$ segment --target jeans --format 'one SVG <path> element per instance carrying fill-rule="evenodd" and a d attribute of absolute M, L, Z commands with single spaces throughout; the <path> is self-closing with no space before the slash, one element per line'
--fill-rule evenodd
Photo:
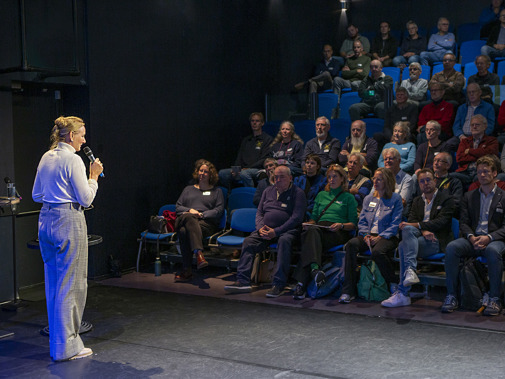
<path fill-rule="evenodd" d="M 373 106 L 365 103 L 357 103 L 352 105 L 349 109 L 349 114 L 352 122 L 360 119 L 366 117 L 368 113 L 374 113 L 378 118 L 385 119 L 385 106 L 384 102 L 379 102 Z"/>
<path fill-rule="evenodd" d="M 423 65 L 431 65 L 435 62 L 441 62 L 443 58 L 444 55 L 450 53 L 452 54 L 452 51 L 448 50 L 446 51 L 443 50 L 436 52 L 423 51 L 420 55 L 420 63 Z"/>
<path fill-rule="evenodd" d="M 397 67 L 402 64 L 406 65 L 407 66 L 415 62 L 420 62 L 420 56 L 418 55 L 414 55 L 408 58 L 408 59 L 402 56 L 397 56 L 393 58 L 393 66 Z"/>
<path fill-rule="evenodd" d="M 411 268 L 415 271 L 417 267 L 417 258 L 423 258 L 438 253 L 440 250 L 440 246 L 438 241 L 429 241 L 424 237 L 422 236 L 422 232 L 418 228 L 411 226 L 405 226 L 402 231 L 402 239 L 398 247 L 400 259 L 400 278 L 399 289 L 404 296 L 408 296 L 411 286 L 403 287 L 403 281 L 405 278 L 405 273 L 408 268 Z"/>
<path fill-rule="evenodd" d="M 298 235 L 298 230 L 289 230 L 273 240 L 267 240 L 260 237 L 257 231 L 254 232 L 244 240 L 242 247 L 242 251 L 237 270 L 237 281 L 244 284 L 249 284 L 251 279 L 251 273 L 255 255 L 265 250 L 273 243 L 277 243 L 277 260 L 273 278 L 273 284 L 284 288 L 287 282 L 291 260 L 291 249 L 293 241 Z"/>
<path fill-rule="evenodd" d="M 361 82 L 360 80 L 354 81 L 347 80 L 340 77 L 335 77 L 333 80 L 333 88 L 334 94 L 338 95 L 339 101 L 340 101 L 341 92 L 343 88 L 351 88 L 351 91 L 357 91 Z"/>
<path fill-rule="evenodd" d="M 503 50 L 498 50 L 492 47 L 492 46 L 485 45 L 481 47 L 481 53 L 482 55 L 486 55 L 490 57 L 492 59 L 499 57 L 505 57 L 505 49 Z"/>
<path fill-rule="evenodd" d="M 260 169 L 252 168 L 242 169 L 240 172 L 238 177 L 233 178 L 231 174 L 232 172 L 231 168 L 227 169 L 221 169 L 218 174 L 221 185 L 227 188 L 230 188 L 232 179 L 237 180 L 241 180 L 245 187 L 255 187 L 254 180 L 259 170 Z"/>
<path fill-rule="evenodd" d="M 503 265 L 502 256 L 505 249 L 505 242 L 501 241 L 493 241 L 488 244 L 484 250 L 475 250 L 470 242 L 464 238 L 459 238 L 447 244 L 445 263 L 447 294 L 457 296 L 459 267 L 460 261 L 462 257 L 477 256 L 482 256 L 486 258 L 487 262 L 490 289 L 489 294 L 490 297 L 500 297 L 502 292 L 501 284 Z"/>

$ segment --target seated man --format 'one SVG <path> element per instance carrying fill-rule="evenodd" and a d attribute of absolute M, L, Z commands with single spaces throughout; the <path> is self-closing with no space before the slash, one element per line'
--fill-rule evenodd
<path fill-rule="evenodd" d="M 449 175 L 449 170 L 453 162 L 451 154 L 444 152 L 440 152 L 434 157 L 433 164 L 433 169 L 434 171 L 436 184 L 438 191 L 447 193 L 453 197 L 455 210 L 454 215 L 455 218 L 459 218 L 459 202 L 463 195 L 463 187 L 460 180 Z"/>
<path fill-rule="evenodd" d="M 363 50 L 361 42 L 359 40 L 354 42 L 354 54 L 347 58 L 346 62 L 342 70 L 342 77 L 335 77 L 333 81 L 333 91 L 338 97 L 340 102 L 341 92 L 343 88 L 351 88 L 352 91 L 357 91 L 362 80 L 368 76 L 370 69 L 370 59 Z M 338 106 L 336 113 L 333 118 L 338 118 Z"/>
<path fill-rule="evenodd" d="M 414 164 L 415 176 L 422 169 L 433 169 L 433 161 L 436 155 L 443 151 L 447 151 L 446 142 L 440 140 L 439 137 L 441 130 L 440 124 L 436 121 L 431 120 L 427 123 L 425 131 L 427 137 L 427 141 L 419 145 L 416 152 L 416 158 Z"/>
<path fill-rule="evenodd" d="M 341 166 L 345 167 L 347 163 L 349 155 L 354 152 L 358 152 L 364 157 L 365 161 L 363 165 L 365 169 L 371 171 L 375 170 L 379 153 L 377 143 L 374 139 L 367 136 L 366 133 L 366 124 L 361 120 L 356 120 L 351 125 L 351 136 L 346 138 L 346 140 L 338 157 Z"/>
<path fill-rule="evenodd" d="M 455 108 L 454 106 L 443 99 L 445 92 L 444 86 L 438 82 L 434 82 L 429 84 L 432 101 L 423 107 L 419 115 L 418 125 L 417 129 L 418 135 L 417 139 L 418 145 L 426 141 L 425 128 L 426 123 L 431 120 L 436 121 L 441 125 L 441 132 L 440 139 L 445 141 L 452 137 L 452 126 L 454 118 Z"/>
<path fill-rule="evenodd" d="M 265 173 L 263 178 L 259 179 L 259 174 L 258 177 L 259 181 L 253 198 L 253 204 L 257 207 L 261 199 L 262 194 L 267 187 L 275 184 L 274 177 L 274 170 L 278 165 L 277 161 L 273 158 L 270 157 L 265 159 L 264 164 L 264 169 Z"/>
<path fill-rule="evenodd" d="M 417 265 L 417 258 L 427 257 L 445 250 L 446 245 L 453 239 L 451 228 L 451 223 L 454 205 L 452 197 L 446 193 L 437 190 L 433 172 L 429 169 L 421 169 L 417 176 L 422 195 L 415 198 L 408 216 L 408 222 L 401 222 L 399 227 L 402 237 L 398 247 L 400 262 L 400 279 L 398 290 L 389 298 L 380 304 L 385 307 L 397 307 L 410 305 L 411 301 L 409 294 L 412 285 L 420 282 L 416 273 Z"/>
<path fill-rule="evenodd" d="M 249 118 L 253 134 L 248 136 L 243 139 L 234 165 L 239 170 L 227 169 L 222 169 L 218 172 L 221 185 L 228 188 L 232 187 L 232 180 L 242 180 L 245 187 L 255 187 L 254 180 L 258 172 L 262 167 L 264 160 L 268 155 L 269 147 L 273 140 L 271 136 L 261 131 L 264 124 L 264 118 L 262 112 L 253 112 Z"/>
<path fill-rule="evenodd" d="M 410 102 L 409 101 L 409 94 L 405 87 L 399 87 L 396 91 L 396 100 L 393 104 L 386 112 L 383 133 L 383 140 L 378 142 L 383 145 L 391 140 L 394 125 L 398 122 L 409 122 L 411 128 L 410 133 L 413 136 L 416 131 L 416 127 L 418 120 L 418 106 Z M 377 138 L 375 134 L 373 138 Z"/>
<path fill-rule="evenodd" d="M 349 191 L 355 198 L 358 204 L 358 212 L 360 212 L 362 208 L 363 203 L 363 199 L 369 194 L 372 187 L 372 183 L 370 179 L 360 173 L 361 169 L 362 169 L 365 162 L 365 159 L 363 155 L 357 152 L 353 152 L 348 156 L 347 165 L 348 176 L 349 184 Z"/>
<path fill-rule="evenodd" d="M 501 300 L 502 290 L 503 254 L 505 250 L 505 192 L 496 186 L 495 181 L 497 173 L 497 168 L 494 160 L 489 157 L 482 157 L 477 160 L 477 177 L 482 186 L 478 189 L 464 194 L 460 209 L 460 238 L 451 242 L 447 245 L 444 265 L 446 274 L 447 295 L 442 306 L 441 311 L 449 314 L 458 308 L 458 277 L 461 258 L 471 256 L 482 256 L 486 258 L 489 278 L 489 300 L 483 312 L 484 315 L 493 316 L 500 315 L 502 308 Z"/>
<path fill-rule="evenodd" d="M 390 169 L 395 177 L 395 192 L 401 196 L 403 208 L 403 216 L 407 217 L 413 197 L 414 187 L 414 183 L 411 176 L 400 168 L 401 157 L 399 152 L 394 148 L 387 148 L 382 151 L 382 155 L 384 160 L 384 167 Z"/>
<path fill-rule="evenodd" d="M 455 70 L 454 67 L 456 60 L 454 53 L 446 53 L 443 57 L 443 70 L 433 75 L 430 81 L 430 84 L 436 82 L 442 84 L 445 88 L 444 100 L 451 102 L 455 107 L 464 102 L 463 89 L 465 85 L 465 79 L 462 73 Z"/>
<path fill-rule="evenodd" d="M 463 104 L 458 108 L 453 126 L 453 135 L 460 138 L 460 140 L 471 135 L 470 126 L 470 121 L 473 115 L 483 115 L 487 121 L 487 128 L 485 132 L 488 136 L 493 133 L 495 122 L 495 114 L 493 106 L 486 102 L 481 100 L 482 91 L 480 87 L 477 83 L 472 83 L 467 86 L 467 91 L 466 91 L 468 100 L 467 103 Z"/>
<path fill-rule="evenodd" d="M 270 186 L 265 189 L 260 202 L 256 216 L 256 230 L 243 241 L 242 252 L 237 269 L 237 281 L 224 287 L 226 292 L 231 293 L 251 292 L 252 288 L 250 284 L 253 262 L 256 254 L 268 248 L 272 243 L 277 243 L 277 262 L 274 272 L 272 289 L 267 292 L 267 297 L 277 297 L 281 295 L 286 284 L 290 268 L 292 244 L 295 239 L 299 236 L 301 224 L 305 215 L 306 205 L 305 194 L 299 187 L 292 185 L 292 178 L 289 168 L 281 165 L 274 170 L 275 180 L 275 186 Z"/>
<path fill-rule="evenodd" d="M 312 93 L 329 89 L 332 89 L 333 83 L 333 79 L 338 75 L 341 68 L 341 64 L 337 58 L 333 56 L 333 50 L 331 45 L 327 44 L 323 46 L 323 58 L 320 63 L 315 67 L 314 76 L 307 81 L 301 82 L 295 85 L 295 89 L 299 91 L 308 85 L 309 93 Z"/>
<path fill-rule="evenodd" d="M 409 78 L 401 81 L 401 85 L 399 86 L 406 89 L 409 95 L 409 101 L 419 106 L 419 102 L 427 100 L 426 98 L 428 87 L 428 80 L 420 78 L 422 72 L 422 68 L 420 64 L 416 62 L 409 64 Z"/>
<path fill-rule="evenodd" d="M 486 45 L 482 46 L 481 50 L 481 54 L 489 56 L 493 60 L 498 57 L 505 57 L 505 8 L 500 13 L 499 19 L 500 23 L 493 27 L 487 40 Z"/>
<path fill-rule="evenodd" d="M 450 174 L 458 178 L 464 185 L 468 186 L 474 179 L 473 179 L 476 174 L 476 162 L 479 158 L 489 154 L 498 155 L 499 151 L 497 138 L 485 134 L 487 127 L 487 119 L 482 115 L 476 115 L 471 118 L 470 128 L 471 132 L 471 136 L 461 139 L 456 155 L 456 159 L 458 163 L 458 167 L 455 173 Z"/>
<path fill-rule="evenodd" d="M 421 52 L 420 56 L 421 64 L 426 65 L 431 65 L 435 62 L 441 61 L 443 57 L 446 53 L 453 53 L 456 42 L 454 34 L 449 32 L 449 20 L 444 17 L 440 17 L 437 24 L 438 29 L 438 33 L 431 35 L 426 51 Z"/>
<path fill-rule="evenodd" d="M 316 137 L 308 141 L 305 146 L 304 155 L 304 161 L 309 154 L 317 154 L 321 160 L 322 168 L 325 169 L 332 163 L 337 163 L 338 156 L 341 148 L 340 141 L 336 138 L 332 137 L 329 132 L 330 128 L 330 121 L 325 117 L 323 116 L 316 119 L 315 125 L 316 131 Z"/>
<path fill-rule="evenodd" d="M 354 24 L 350 24 L 347 29 L 347 38 L 343 42 L 341 46 L 338 58 L 341 66 L 344 66 L 345 60 L 350 58 L 355 54 L 354 47 L 354 41 L 360 41 L 365 56 L 369 53 L 370 49 L 370 44 L 369 40 L 365 37 L 359 34 L 359 30 Z"/>
<path fill-rule="evenodd" d="M 393 60 L 393 66 L 399 67 L 403 69 L 407 64 L 410 65 L 415 62 L 420 62 L 420 53 L 426 50 L 427 42 L 425 37 L 418 34 L 418 28 L 417 24 L 413 21 L 408 21 L 406 25 L 407 30 L 409 35 L 403 38 L 402 43 L 400 49 L 400 55 L 395 57 Z"/>
<path fill-rule="evenodd" d="M 492 98 L 493 94 L 489 86 L 500 85 L 500 79 L 496 73 L 489 72 L 491 62 L 489 57 L 485 55 L 480 55 L 476 57 L 474 62 L 477 68 L 478 72 L 468 78 L 468 85 L 472 83 L 477 83 L 481 87 L 482 93 L 481 98 L 492 103 Z"/>
<path fill-rule="evenodd" d="M 364 117 L 369 113 L 374 113 L 379 118 L 384 118 L 385 114 L 385 106 L 384 102 L 392 89 L 393 89 L 393 80 L 390 76 L 386 75 L 382 72 L 382 62 L 375 60 L 370 63 L 371 72 L 371 76 L 368 76 L 361 81 L 358 88 L 358 93 L 362 100 L 360 103 L 354 104 L 349 108 L 350 119 L 354 121 Z"/>
<path fill-rule="evenodd" d="M 384 67 L 391 66 L 393 58 L 396 54 L 398 46 L 398 42 L 390 33 L 390 23 L 386 21 L 382 21 L 380 24 L 380 34 L 373 40 L 372 45 L 370 52 L 373 58 L 380 61 Z"/>

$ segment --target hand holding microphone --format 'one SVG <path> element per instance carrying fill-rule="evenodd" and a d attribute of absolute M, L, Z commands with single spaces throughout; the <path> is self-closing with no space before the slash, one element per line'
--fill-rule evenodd
<path fill-rule="evenodd" d="M 92 179 L 98 178 L 98 176 L 103 177 L 104 177 L 103 170 L 103 166 L 99 159 L 94 157 L 94 156 L 90 148 L 86 146 L 86 147 L 83 148 L 83 151 L 91 162 L 90 169 L 90 178 L 94 178 Z"/>

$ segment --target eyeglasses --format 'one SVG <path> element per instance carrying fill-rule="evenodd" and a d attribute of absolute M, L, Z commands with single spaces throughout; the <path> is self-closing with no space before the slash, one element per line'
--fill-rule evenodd
<path fill-rule="evenodd" d="M 436 159 L 435 157 L 434 162 L 434 163 L 438 163 L 436 162 L 448 164 L 449 162 L 445 160 L 441 159 Z"/>
<path fill-rule="evenodd" d="M 408 71 L 418 71 L 419 69 L 420 68 L 413 67 L 408 69 L 410 70 Z"/>
<path fill-rule="evenodd" d="M 455 61 L 455 59 L 443 59 L 443 62 L 451 62 Z"/>

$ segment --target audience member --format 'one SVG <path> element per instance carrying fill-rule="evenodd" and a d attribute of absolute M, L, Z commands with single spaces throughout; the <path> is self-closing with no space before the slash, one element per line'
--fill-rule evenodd
<path fill-rule="evenodd" d="M 490 31 L 490 33 L 486 43 L 481 49 L 481 54 L 489 56 L 493 60 L 499 57 L 505 57 L 505 9 L 502 9 L 499 14 L 499 19 L 500 23 L 494 26 Z"/>
<path fill-rule="evenodd" d="M 347 165 L 346 167 L 348 172 L 349 191 L 355 198 L 357 202 L 358 206 L 358 212 L 362 210 L 363 199 L 369 194 L 372 187 L 372 183 L 370 179 L 362 174 L 361 171 L 366 161 L 362 154 L 357 152 L 353 152 L 348 156 Z"/>
<path fill-rule="evenodd" d="M 390 33 L 390 23 L 386 21 L 382 21 L 380 24 L 380 35 L 373 39 L 372 46 L 370 52 L 373 58 L 380 61 L 384 67 L 391 66 L 394 58 L 396 54 L 398 46 L 398 42 Z"/>
<path fill-rule="evenodd" d="M 500 106 L 497 119 L 497 125 L 494 130 L 496 130 L 498 135 L 498 139 L 500 143 L 502 146 L 505 142 L 505 101 L 503 101 Z"/>
<path fill-rule="evenodd" d="M 302 173 L 301 165 L 304 153 L 303 140 L 296 134 L 294 125 L 289 121 L 285 121 L 281 123 L 279 131 L 270 146 L 270 150 L 269 155 L 277 161 L 278 165 L 282 164 L 288 166 L 293 174 L 298 175 Z"/>
<path fill-rule="evenodd" d="M 424 258 L 445 250 L 446 246 L 452 239 L 451 223 L 453 214 L 454 204 L 451 196 L 437 190 L 433 172 L 429 169 L 421 169 L 418 174 L 418 181 L 422 194 L 414 199 L 408 218 L 408 222 L 401 222 L 399 226 L 401 233 L 401 240 L 398 247 L 400 262 L 400 279 L 398 289 L 391 297 L 380 304 L 385 307 L 397 307 L 410 305 L 411 301 L 409 294 L 411 286 L 420 282 L 416 273 L 417 265 L 417 258 Z"/>
<path fill-rule="evenodd" d="M 409 102 L 409 95 L 407 90 L 403 87 L 399 87 L 396 91 L 396 100 L 390 108 L 386 111 L 385 120 L 383 131 L 383 141 L 377 141 L 383 145 L 383 144 L 391 139 L 394 125 L 399 122 L 409 122 L 410 128 L 411 128 L 410 133 L 412 136 L 416 131 L 416 127 L 418 120 L 418 105 Z"/>
<path fill-rule="evenodd" d="M 503 0 L 491 0 L 491 5 L 483 9 L 479 18 L 479 24 L 481 28 L 480 33 L 480 38 L 484 39 L 488 37 L 490 33 L 492 28 L 500 23 L 499 14 L 500 16 L 500 11 L 504 9 L 504 4 Z"/>
<path fill-rule="evenodd" d="M 497 168 L 497 176 L 495 180 L 496 185 L 500 188 L 504 190 L 505 190 L 505 174 L 502 172 L 501 167 L 501 160 L 495 155 L 486 155 L 486 157 L 489 157 L 494 160 Z M 477 178 L 470 186 L 469 185 L 468 192 L 469 192 L 476 189 L 480 187 L 480 183 Z"/>
<path fill-rule="evenodd" d="M 462 183 L 468 185 L 473 181 L 476 174 L 476 163 L 477 159 L 485 155 L 490 154 L 499 155 L 498 142 L 496 138 L 485 134 L 487 127 L 487 119 L 482 115 L 474 115 L 471 119 L 470 127 L 471 135 L 468 137 L 461 139 L 457 152 L 456 157 L 458 165 L 456 172 L 451 174 L 461 180 Z"/>
<path fill-rule="evenodd" d="M 258 172 L 262 167 L 264 160 L 268 155 L 270 145 L 272 141 L 272 137 L 262 131 L 264 120 L 263 114 L 259 112 L 255 112 L 250 115 L 249 119 L 253 133 L 242 140 L 235 163 L 235 168 L 223 169 L 219 170 L 219 179 L 222 186 L 229 188 L 232 186 L 232 180 L 241 180 L 246 187 L 255 187 L 254 180 Z"/>
<path fill-rule="evenodd" d="M 416 62 L 414 62 L 409 65 L 409 78 L 402 80 L 400 86 L 406 89 L 408 93 L 409 97 L 409 101 L 415 104 L 415 105 L 419 105 L 419 102 L 427 100 L 426 99 L 428 88 L 428 82 L 426 79 L 420 78 L 422 72 L 422 68 L 420 64 Z"/>
<path fill-rule="evenodd" d="M 477 160 L 477 176 L 481 185 L 480 189 L 465 193 L 460 207 L 460 238 L 451 242 L 447 245 L 444 265 L 446 274 L 447 295 L 441 309 L 445 313 L 450 313 L 458 308 L 457 292 L 458 288 L 458 277 L 461 258 L 471 256 L 482 256 L 486 258 L 489 280 L 489 299 L 486 295 L 483 302 L 484 308 L 483 315 L 496 316 L 500 314 L 502 309 L 501 297 L 503 290 L 502 280 L 503 266 L 503 254 L 505 250 L 505 192 L 496 186 L 495 181 L 497 173 L 497 168 L 493 159 L 489 157 L 482 157 Z"/>
<path fill-rule="evenodd" d="M 452 127 L 455 111 L 455 106 L 442 99 L 445 93 L 444 86 L 438 82 L 434 82 L 429 84 L 431 95 L 431 101 L 422 108 L 419 117 L 417 130 L 418 134 L 417 139 L 418 145 L 426 141 L 425 128 L 426 123 L 431 120 L 436 121 L 441 125 L 441 133 L 440 138 L 444 141 L 452 137 Z"/>
<path fill-rule="evenodd" d="M 373 176 L 374 191 L 364 199 L 363 208 L 359 216 L 358 229 L 358 236 L 351 239 L 345 246 L 345 271 L 343 287 L 339 302 L 344 304 L 349 303 L 354 299 L 357 293 L 356 289 L 357 281 L 357 253 L 369 250 L 380 271 L 388 285 L 395 283 L 397 279 L 389 255 L 398 246 L 398 233 L 402 215 L 402 201 L 400 195 L 394 192 L 395 182 L 394 175 L 388 168 L 378 168 Z"/>
<path fill-rule="evenodd" d="M 400 169 L 409 173 L 413 173 L 414 169 L 414 164 L 416 156 L 416 147 L 414 143 L 410 142 L 410 132 L 409 123 L 400 121 L 395 124 L 391 141 L 384 146 L 383 152 L 389 148 L 393 148 L 397 150 L 401 157 Z M 379 158 L 378 163 L 378 167 L 385 167 L 384 161 L 385 157 L 383 153 Z"/>
<path fill-rule="evenodd" d="M 393 88 L 393 80 L 390 76 L 386 75 L 382 72 L 382 63 L 376 59 L 370 63 L 371 75 L 363 79 L 359 85 L 358 92 L 362 102 L 354 104 L 348 109 L 352 121 L 365 117 L 369 113 L 373 113 L 380 118 L 384 118 L 385 114 L 385 101 L 387 96 L 389 95 Z"/>
<path fill-rule="evenodd" d="M 321 174 L 321 160 L 317 154 L 308 154 L 305 159 L 305 174 L 294 178 L 294 184 L 303 190 L 305 194 L 307 202 L 307 212 L 311 213 L 313 209 L 315 199 L 318 193 L 323 190 L 326 184 L 326 177 Z"/>
<path fill-rule="evenodd" d="M 470 126 L 470 121 L 474 115 L 481 115 L 485 117 L 487 121 L 487 128 L 485 132 L 488 136 L 493 133 L 495 122 L 495 113 L 492 105 L 486 102 L 481 100 L 481 96 L 482 92 L 479 85 L 476 83 L 472 83 L 467 86 L 467 91 L 466 91 L 468 100 L 467 103 L 463 104 L 458 108 L 453 126 L 453 133 L 455 137 L 459 137 L 460 140 L 471 135 Z"/>
<path fill-rule="evenodd" d="M 333 85 L 333 80 L 339 73 L 342 65 L 337 57 L 333 57 L 333 50 L 331 45 L 327 44 L 323 46 L 323 58 L 317 66 L 316 66 L 313 77 L 307 81 L 301 82 L 295 85 L 295 89 L 299 91 L 308 86 L 309 93 L 314 93 L 319 91 L 323 91 L 328 89 L 332 89 Z"/>
<path fill-rule="evenodd" d="M 349 193 L 347 174 L 341 166 L 333 163 L 326 172 L 327 182 L 326 188 L 317 195 L 313 211 L 310 220 L 303 225 L 301 252 L 299 261 L 293 277 L 298 281 L 292 297 L 296 300 L 305 299 L 305 289 L 312 278 L 318 287 L 326 280 L 325 275 L 321 268 L 323 260 L 323 254 L 330 248 L 334 246 L 344 244 L 352 237 L 358 221 L 357 212 L 357 203 L 353 195 Z"/>
<path fill-rule="evenodd" d="M 383 149 L 382 155 L 384 162 L 384 167 L 390 169 L 393 174 L 396 183 L 394 191 L 400 195 L 402 199 L 403 208 L 403 216 L 407 217 L 414 191 L 414 182 L 411 176 L 400 168 L 400 160 L 401 162 L 400 153 L 394 148 Z"/>
<path fill-rule="evenodd" d="M 197 184 L 186 186 L 176 203 L 176 209 L 177 217 L 175 223 L 175 231 L 177 232 L 182 258 L 183 268 L 175 276 L 175 282 L 184 282 L 192 280 L 192 264 L 193 256 L 196 256 L 197 266 L 197 270 L 209 265 L 203 254 L 203 237 L 209 236 L 217 232 L 222 215 L 224 211 L 224 200 L 222 191 L 216 186 L 218 179 L 218 174 L 213 164 L 205 160 L 201 159 L 196 162 L 193 177 Z"/>
<path fill-rule="evenodd" d="M 316 154 L 320 157 L 322 166 L 324 170 L 331 164 L 337 162 L 341 147 L 340 141 L 336 138 L 332 137 L 329 132 L 330 128 L 330 121 L 325 117 L 323 116 L 316 119 L 315 123 L 316 137 L 308 141 L 305 146 L 304 159 L 310 154 Z"/>
<path fill-rule="evenodd" d="M 379 153 L 377 143 L 375 139 L 371 138 L 366 135 L 366 123 L 361 120 L 356 120 L 351 125 L 351 136 L 346 138 L 346 140 L 339 155 L 339 161 L 342 166 L 345 166 L 348 160 L 349 155 L 354 152 L 360 153 L 366 161 L 364 165 L 365 170 L 373 171 L 376 167 L 376 163 Z"/>
<path fill-rule="evenodd" d="M 353 46 L 354 54 L 348 57 L 343 68 L 341 73 L 342 77 L 335 77 L 333 81 L 333 91 L 338 97 L 338 101 L 340 101 L 341 92 L 343 88 L 351 88 L 352 91 L 357 91 L 362 80 L 369 76 L 368 75 L 370 70 L 370 59 L 364 52 L 360 41 L 355 41 Z M 339 108 L 337 108 L 333 118 L 338 118 L 339 114 Z"/>
<path fill-rule="evenodd" d="M 365 55 L 370 52 L 370 44 L 369 39 L 359 34 L 359 30 L 354 24 L 350 24 L 347 29 L 348 36 L 341 45 L 339 61 L 342 67 L 345 61 L 351 57 L 355 54 L 354 43 L 359 40 Z"/>
<path fill-rule="evenodd" d="M 452 156 L 447 152 L 439 152 L 434 158 L 433 163 L 433 167 L 437 189 L 441 192 L 445 192 L 453 196 L 455 209 L 454 217 L 459 218 L 459 202 L 463 195 L 463 186 L 460 180 L 449 175 L 449 170 L 453 162 Z"/>
<path fill-rule="evenodd" d="M 259 180 L 256 189 L 253 199 L 253 204 L 258 207 L 263 191 L 269 186 L 275 184 L 274 177 L 274 170 L 278 165 L 277 161 L 273 158 L 270 157 L 265 159 L 264 164 L 264 169 L 266 177 Z"/>
<path fill-rule="evenodd" d="M 427 123 L 425 131 L 427 137 L 427 141 L 421 144 L 417 148 L 415 161 L 414 166 L 416 176 L 421 169 L 433 169 L 433 161 L 436 155 L 443 151 L 447 151 L 446 142 L 440 140 L 439 137 L 441 132 L 441 128 L 440 124 L 436 121 L 431 120 Z"/>
<path fill-rule="evenodd" d="M 420 57 L 421 64 L 426 65 L 431 65 L 435 62 L 441 61 L 445 54 L 449 53 L 453 53 L 456 42 L 454 34 L 449 32 L 449 20 L 444 17 L 440 17 L 437 24 L 438 30 L 437 34 L 431 34 L 426 51 L 421 52 Z"/>
<path fill-rule="evenodd" d="M 476 83 L 481 87 L 482 93 L 482 98 L 487 101 L 492 101 L 492 96 L 493 94 L 489 86 L 500 85 L 500 79 L 497 74 L 490 72 L 489 70 L 491 63 L 490 58 L 485 55 L 480 55 L 476 57 L 474 62 L 477 68 L 478 72 L 468 78 L 467 84 Z"/>
<path fill-rule="evenodd" d="M 411 20 L 407 22 L 406 27 L 409 35 L 404 37 L 400 49 L 400 55 L 395 57 L 393 60 L 393 66 L 399 67 L 403 69 L 408 63 L 409 66 L 415 62 L 420 62 L 421 58 L 420 57 L 421 52 L 426 51 L 427 42 L 425 37 L 418 34 L 418 27 L 415 22 Z"/>
<path fill-rule="evenodd" d="M 291 257 L 292 243 L 298 237 L 300 226 L 304 217 L 306 206 L 305 195 L 301 189 L 296 186 L 292 185 L 292 176 L 288 167 L 280 166 L 274 170 L 275 180 L 275 186 L 266 187 L 261 199 L 256 216 L 256 230 L 246 237 L 242 245 L 242 252 L 237 269 L 237 281 L 224 287 L 225 291 L 229 293 L 251 292 L 252 288 L 250 283 L 253 263 L 256 254 L 264 250 L 273 243 L 277 243 L 277 261 L 273 276 L 273 287 L 267 292 L 266 297 L 277 297 L 281 295 L 286 284 L 289 272 Z"/>
<path fill-rule="evenodd" d="M 465 79 L 462 73 L 455 70 L 454 67 L 456 60 L 456 56 L 452 53 L 446 53 L 443 57 L 443 70 L 433 75 L 429 84 L 437 82 L 445 86 L 444 100 L 450 102 L 456 107 L 464 101 L 463 89 L 465 85 Z"/>

